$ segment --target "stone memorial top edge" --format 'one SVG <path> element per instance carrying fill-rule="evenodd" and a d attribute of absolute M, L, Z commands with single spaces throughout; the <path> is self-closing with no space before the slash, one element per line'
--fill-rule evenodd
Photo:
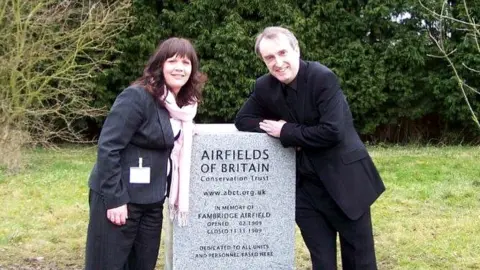
<path fill-rule="evenodd" d="M 234 134 L 236 133 L 241 134 L 245 134 L 245 132 L 239 131 L 237 129 L 234 124 L 196 124 L 195 127 L 195 134 L 201 135 L 204 134 Z"/>

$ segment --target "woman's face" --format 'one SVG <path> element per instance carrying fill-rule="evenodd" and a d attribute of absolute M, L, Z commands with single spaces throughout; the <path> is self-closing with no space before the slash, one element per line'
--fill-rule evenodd
<path fill-rule="evenodd" d="M 166 60 L 163 65 L 163 75 L 165 79 L 165 82 L 168 88 L 172 90 L 176 94 L 178 94 L 179 90 L 185 85 L 189 78 L 191 73 L 192 69 L 191 61 L 186 57 L 182 57 L 175 55 L 167 59 Z"/>

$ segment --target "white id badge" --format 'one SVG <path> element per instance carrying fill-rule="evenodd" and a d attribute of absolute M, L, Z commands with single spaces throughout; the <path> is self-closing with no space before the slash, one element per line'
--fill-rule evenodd
<path fill-rule="evenodd" d="M 142 164 L 142 158 L 139 158 L 139 167 L 130 167 L 130 183 L 143 184 L 149 184 L 150 182 L 150 167 L 143 167 Z"/>

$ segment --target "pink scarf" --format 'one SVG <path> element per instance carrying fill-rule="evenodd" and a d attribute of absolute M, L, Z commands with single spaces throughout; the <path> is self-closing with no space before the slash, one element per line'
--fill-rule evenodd
<path fill-rule="evenodd" d="M 193 135 L 194 127 L 193 119 L 196 115 L 198 103 L 196 103 L 187 105 L 180 108 L 177 104 L 173 93 L 169 91 L 165 100 L 165 106 L 169 113 L 171 118 L 178 120 L 181 124 L 181 129 L 179 138 L 174 143 L 174 147 L 171 154 L 172 165 L 171 165 L 172 179 L 169 196 L 169 203 L 170 217 L 173 222 L 176 218 L 179 226 L 183 226 L 187 225 L 187 218 L 189 207 L 189 191 L 190 171 Z"/>

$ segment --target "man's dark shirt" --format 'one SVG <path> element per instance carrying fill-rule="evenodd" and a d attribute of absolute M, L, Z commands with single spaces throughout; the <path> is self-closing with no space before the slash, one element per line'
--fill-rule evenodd
<path fill-rule="evenodd" d="M 288 106 L 293 115 L 298 119 L 297 111 L 297 107 L 302 105 L 297 102 L 297 93 L 298 89 L 297 84 L 297 80 L 296 78 L 289 84 L 282 84 L 282 90 L 286 100 Z M 317 176 L 310 161 L 302 149 L 298 148 L 297 147 L 296 163 L 297 169 L 299 176 L 311 178 L 317 178 Z M 304 91 L 307 89 L 302 89 L 300 91 Z"/>

